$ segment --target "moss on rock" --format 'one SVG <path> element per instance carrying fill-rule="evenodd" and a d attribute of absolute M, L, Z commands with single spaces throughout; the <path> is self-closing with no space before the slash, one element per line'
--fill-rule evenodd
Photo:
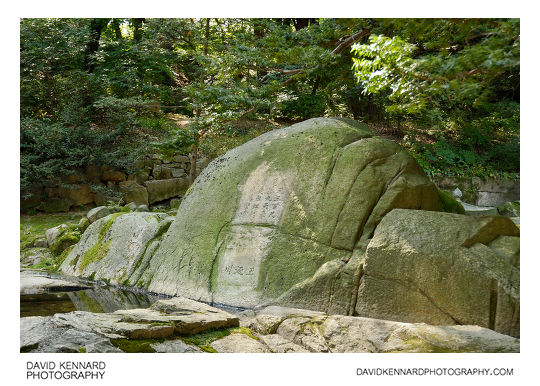
<path fill-rule="evenodd" d="M 450 192 L 443 190 L 438 190 L 438 195 L 444 212 L 461 214 L 465 214 L 465 210 L 463 206 L 460 202 L 456 200 Z"/>
<path fill-rule="evenodd" d="M 80 261 L 78 266 L 79 272 L 83 271 L 92 263 L 98 262 L 106 256 L 109 251 L 112 240 L 110 240 L 104 243 L 97 243 L 80 257 Z"/>

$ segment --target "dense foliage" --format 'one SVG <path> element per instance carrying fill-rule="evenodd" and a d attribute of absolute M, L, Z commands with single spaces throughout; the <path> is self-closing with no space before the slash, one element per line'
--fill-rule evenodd
<path fill-rule="evenodd" d="M 201 151 L 211 154 L 218 152 L 211 147 L 221 138 L 252 138 L 252 133 L 239 121 L 244 118 L 295 121 L 317 116 L 348 116 L 371 123 L 407 146 L 429 174 L 491 175 L 515 175 L 519 170 L 519 20 L 510 19 L 202 19 L 21 19 L 20 29 L 21 189 L 34 182 L 69 174 L 74 167 L 104 163 L 126 170 L 134 157 L 151 143 L 161 151 L 186 151 L 195 161 Z M 187 128 L 171 124 L 165 113 L 183 114 L 191 119 Z"/>

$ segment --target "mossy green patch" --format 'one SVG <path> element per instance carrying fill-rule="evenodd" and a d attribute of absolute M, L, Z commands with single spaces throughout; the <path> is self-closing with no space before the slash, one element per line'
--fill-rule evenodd
<path fill-rule="evenodd" d="M 58 269 L 75 246 L 76 245 L 72 245 L 70 246 L 62 251 L 62 252 L 56 260 L 56 263 L 54 269 L 55 271 L 58 270 Z"/>
<path fill-rule="evenodd" d="M 443 190 L 438 190 L 439 199 L 442 207 L 444 211 L 449 213 L 466 214 L 462 204 L 455 199 L 450 192 Z"/>
<path fill-rule="evenodd" d="M 99 232 L 98 237 L 98 243 L 100 243 L 101 242 L 112 225 L 117 218 L 126 213 L 118 212 L 120 213 L 115 213 L 110 215 L 107 221 L 102 227 Z"/>
<path fill-rule="evenodd" d="M 81 353 L 87 353 L 87 351 L 85 347 L 82 346 L 78 348 L 78 351 Z"/>
<path fill-rule="evenodd" d="M 112 240 L 110 240 L 104 243 L 98 242 L 82 255 L 79 260 L 80 261 L 79 266 L 79 272 L 82 272 L 90 264 L 101 260 L 108 254 Z"/>
<path fill-rule="evenodd" d="M 20 350 L 21 353 L 28 353 L 38 348 L 38 343 L 37 343 L 30 345 L 21 347 Z"/>
<path fill-rule="evenodd" d="M 51 214 L 28 216 L 20 216 L 20 241 L 21 249 L 30 245 L 39 237 L 43 237 L 46 230 L 62 224 L 67 224 L 68 226 L 77 224 L 79 220 L 83 217 L 83 213 L 74 213 L 70 214 Z"/>
<path fill-rule="evenodd" d="M 54 255 L 60 255 L 64 250 L 70 246 L 74 245 L 80 240 L 81 234 L 77 231 L 70 232 L 66 230 L 49 248 Z"/>
<path fill-rule="evenodd" d="M 118 339 L 111 339 L 111 343 L 116 347 L 126 353 L 154 353 L 155 351 L 150 344 L 161 343 L 165 340 L 163 339 L 142 339 L 132 340 L 125 338 Z"/>
<path fill-rule="evenodd" d="M 205 347 L 211 349 L 210 344 L 214 341 L 225 337 L 231 334 L 231 329 L 219 329 L 215 330 L 208 330 L 201 333 L 185 337 L 182 337 L 182 339 L 185 343 L 197 346 L 205 351 Z M 212 352 L 216 352 L 212 348 Z"/>
<path fill-rule="evenodd" d="M 253 339 L 258 341 L 259 339 L 260 338 L 256 337 L 254 331 L 248 328 L 244 327 L 234 327 L 234 328 L 229 329 L 230 333 L 243 334 L 248 336 Z"/>

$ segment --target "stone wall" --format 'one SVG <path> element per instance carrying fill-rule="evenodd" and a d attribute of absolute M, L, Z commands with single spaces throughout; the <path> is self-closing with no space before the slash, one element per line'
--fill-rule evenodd
<path fill-rule="evenodd" d="M 189 171 L 192 165 L 188 156 L 180 154 L 167 158 L 157 154 L 150 154 L 137 161 L 133 167 L 136 172 L 128 174 L 105 165 L 99 166 L 89 166 L 83 169 L 74 170 L 74 173 L 62 179 L 58 178 L 33 185 L 30 189 L 21 193 L 21 211 L 26 212 L 33 210 L 50 213 L 72 210 L 104 205 L 109 201 L 118 202 L 122 200 L 124 204 L 134 202 L 138 205 L 152 205 L 173 198 L 182 197 L 189 186 Z M 208 160 L 202 158 L 197 161 L 196 170 L 197 175 L 208 164 Z"/>
<path fill-rule="evenodd" d="M 488 206 L 493 207 L 501 205 L 507 202 L 520 201 L 520 180 L 515 180 L 489 179 L 485 180 L 478 177 L 469 178 L 459 177 L 434 177 L 433 181 L 439 189 L 447 190 L 452 192 L 458 187 L 462 193 L 461 200 L 467 203 L 480 206 Z"/>

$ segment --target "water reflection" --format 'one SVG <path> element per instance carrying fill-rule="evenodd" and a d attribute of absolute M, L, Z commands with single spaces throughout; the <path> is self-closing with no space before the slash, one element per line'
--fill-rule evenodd
<path fill-rule="evenodd" d="M 38 294 L 20 294 L 20 317 L 33 316 L 48 316 L 58 313 L 64 313 L 78 310 L 98 313 L 111 312 L 121 309 L 146 308 L 163 297 L 144 293 L 138 293 L 130 291 L 107 287 L 94 287 L 96 288 L 69 292 L 61 292 Z"/>

